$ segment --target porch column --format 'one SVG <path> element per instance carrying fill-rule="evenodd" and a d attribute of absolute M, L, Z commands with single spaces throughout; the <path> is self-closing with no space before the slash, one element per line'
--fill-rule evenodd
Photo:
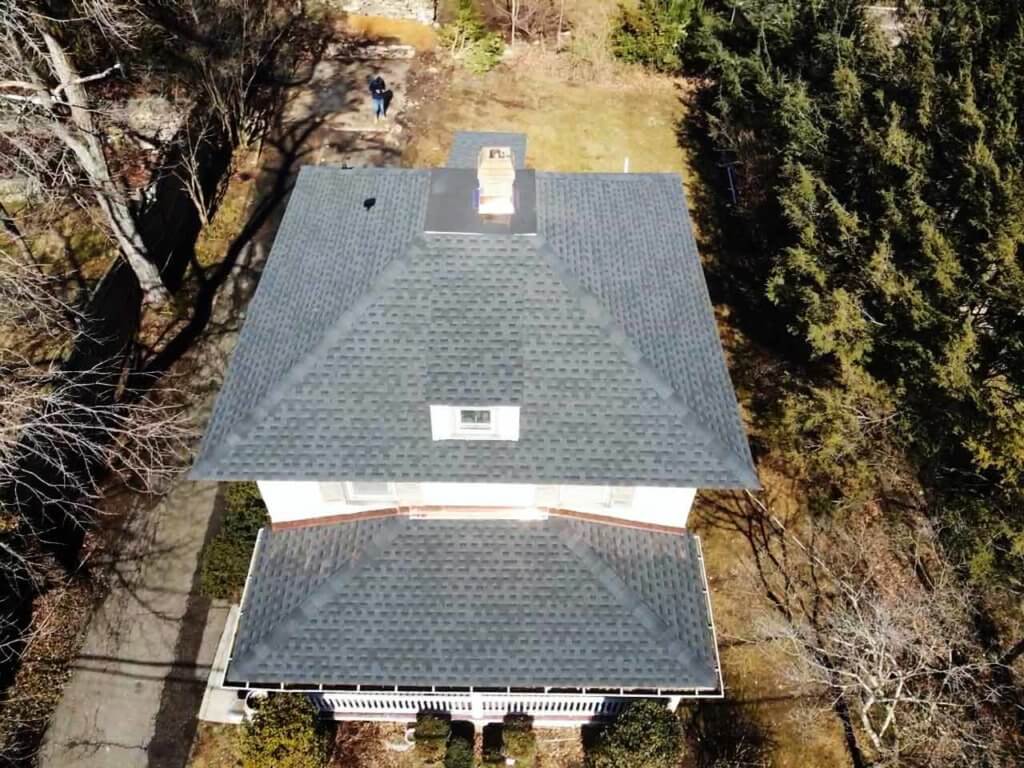
<path fill-rule="evenodd" d="M 470 694 L 471 714 L 472 719 L 477 720 L 482 720 L 484 715 L 483 704 L 483 698 L 481 694 L 475 691 Z"/>
<path fill-rule="evenodd" d="M 670 696 L 667 706 L 668 710 L 674 712 L 677 710 L 681 702 L 682 696 Z"/>

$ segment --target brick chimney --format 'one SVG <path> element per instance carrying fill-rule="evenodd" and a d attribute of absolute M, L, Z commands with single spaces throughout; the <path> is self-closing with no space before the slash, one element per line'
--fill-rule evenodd
<path fill-rule="evenodd" d="M 477 174 L 479 187 L 479 198 L 478 211 L 480 215 L 509 216 L 515 213 L 514 192 L 515 171 L 511 147 L 482 147 L 478 156 Z"/>

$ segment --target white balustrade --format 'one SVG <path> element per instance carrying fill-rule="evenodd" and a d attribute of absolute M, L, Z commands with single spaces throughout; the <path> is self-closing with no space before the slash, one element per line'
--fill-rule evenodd
<path fill-rule="evenodd" d="M 325 715 L 353 717 L 359 715 L 382 717 L 388 716 L 413 717 L 419 712 L 430 711 L 448 713 L 455 717 L 465 717 L 477 720 L 501 720 L 506 714 L 520 713 L 539 719 L 585 720 L 613 716 L 631 699 L 591 695 L 474 693 L 410 694 L 383 692 L 324 692 L 308 694 L 316 707 Z"/>

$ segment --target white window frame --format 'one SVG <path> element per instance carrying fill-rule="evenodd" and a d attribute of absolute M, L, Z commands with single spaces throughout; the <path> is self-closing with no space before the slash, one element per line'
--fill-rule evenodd
<path fill-rule="evenodd" d="M 607 485 L 565 485 L 561 487 L 560 493 L 563 500 L 569 508 L 588 506 L 604 508 L 612 508 L 612 487 Z"/>
<path fill-rule="evenodd" d="M 342 502 L 346 501 L 346 496 L 344 483 L 338 482 L 320 482 L 318 483 L 321 500 L 326 503 Z"/>
<path fill-rule="evenodd" d="M 615 509 L 627 509 L 631 507 L 635 493 L 635 488 L 631 486 L 611 486 L 609 506 Z"/>
<path fill-rule="evenodd" d="M 430 405 L 431 435 L 433 440 L 492 441 L 518 441 L 520 426 L 519 405 Z M 490 424 L 485 428 L 479 425 L 465 426 L 461 424 L 461 412 L 465 410 L 474 410 L 489 411 L 491 415 Z"/>
<path fill-rule="evenodd" d="M 490 436 L 498 433 L 498 415 L 495 408 L 474 406 L 452 408 L 454 425 L 453 434 L 460 436 Z M 486 412 L 488 416 L 488 424 L 466 424 L 462 419 L 462 413 L 467 412 Z"/>
<path fill-rule="evenodd" d="M 356 487 L 359 481 L 345 481 L 344 486 L 345 496 L 348 501 L 352 503 L 386 501 L 396 501 L 397 495 L 394 483 L 386 482 L 387 490 L 385 494 L 375 494 L 361 493 L 357 492 Z M 361 481 L 364 482 L 383 482 L 381 481 Z"/>

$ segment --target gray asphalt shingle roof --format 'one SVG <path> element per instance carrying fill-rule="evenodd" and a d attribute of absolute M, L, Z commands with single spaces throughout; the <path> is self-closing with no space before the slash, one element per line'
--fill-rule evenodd
<path fill-rule="evenodd" d="M 283 480 L 489 481 L 753 488 L 758 484 L 724 360 L 678 176 L 663 174 L 536 174 L 538 236 L 429 234 L 422 231 L 429 188 L 429 170 L 303 168 L 252 304 L 193 472 L 197 478 Z M 429 404 L 520 405 L 519 441 L 432 441 Z M 457 137 L 452 157 L 479 143 Z"/>
<path fill-rule="evenodd" d="M 229 681 L 320 684 L 668 688 L 718 688 L 719 676 L 698 544 L 693 536 L 629 529 L 556 517 L 541 521 L 463 520 L 415 520 L 404 516 L 282 531 L 264 530 L 256 555 L 227 674 Z"/>

